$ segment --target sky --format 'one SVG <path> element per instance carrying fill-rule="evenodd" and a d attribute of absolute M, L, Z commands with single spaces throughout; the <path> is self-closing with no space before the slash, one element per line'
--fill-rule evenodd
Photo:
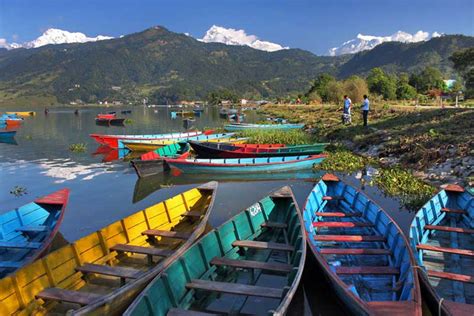
<path fill-rule="evenodd" d="M 253 34 L 264 40 L 295 48 L 305 49 L 317 54 L 327 54 L 328 49 L 337 46 L 348 40 L 355 38 L 358 33 L 381 36 L 390 35 L 400 30 L 410 33 L 419 31 L 474 35 L 474 0 L 327 0 L 201 0 L 170 0 L 166 1 L 156 0 L 11 0 L 0 0 L 0 38 L 4 38 L 9 42 L 25 42 L 37 38 L 45 30 L 52 27 L 75 32 L 82 32 L 89 36 L 104 35 L 116 37 L 140 31 L 156 25 L 164 26 L 170 30 L 181 33 L 188 33 L 197 38 L 201 38 L 212 25 L 245 30 L 247 34 Z"/>

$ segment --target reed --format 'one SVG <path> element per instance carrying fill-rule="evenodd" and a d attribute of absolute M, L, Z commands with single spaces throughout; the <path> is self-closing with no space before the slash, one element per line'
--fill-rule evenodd
<path fill-rule="evenodd" d="M 245 137 L 249 138 L 248 143 L 270 144 L 275 143 L 290 145 L 298 145 L 311 144 L 317 142 L 312 136 L 305 132 L 300 130 L 292 130 L 288 131 L 276 130 L 247 130 L 239 133 L 237 137 Z"/>

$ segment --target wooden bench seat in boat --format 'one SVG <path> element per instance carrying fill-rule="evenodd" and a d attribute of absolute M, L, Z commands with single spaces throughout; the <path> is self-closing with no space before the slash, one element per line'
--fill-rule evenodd
<path fill-rule="evenodd" d="M 425 225 L 425 229 L 443 231 L 448 232 L 452 232 L 470 234 L 474 234 L 474 230 L 472 229 L 463 228 L 446 226 L 432 225 Z"/>
<path fill-rule="evenodd" d="M 140 277 L 141 271 L 136 269 L 116 266 L 114 267 L 106 265 L 94 264 L 89 264 L 87 263 L 83 265 L 76 268 L 76 270 L 85 273 L 92 273 L 105 275 L 119 277 L 122 285 L 125 284 L 125 279 L 136 279 Z"/>
<path fill-rule="evenodd" d="M 190 211 L 186 212 L 180 215 L 184 217 L 197 218 L 201 217 L 204 214 L 200 211 Z"/>
<path fill-rule="evenodd" d="M 386 240 L 384 236 L 372 235 L 315 235 L 313 240 L 320 241 L 341 242 L 364 242 L 368 241 L 375 242 L 383 242 Z"/>
<path fill-rule="evenodd" d="M 252 269 L 258 269 L 277 272 L 284 272 L 288 273 L 292 270 L 292 266 L 289 264 L 269 262 L 264 262 L 247 260 L 243 260 L 233 259 L 221 257 L 215 257 L 209 262 L 213 265 L 220 266 L 227 266 L 239 268 Z"/>
<path fill-rule="evenodd" d="M 194 279 L 187 283 L 185 288 L 194 289 L 215 292 L 232 294 L 250 296 L 262 297 L 280 299 L 283 295 L 283 290 L 275 288 L 258 286 L 223 282 L 210 281 L 198 279 Z"/>
<path fill-rule="evenodd" d="M 272 222 L 269 221 L 261 224 L 261 227 L 272 228 L 279 228 L 284 229 L 288 227 L 288 225 L 286 223 Z"/>
<path fill-rule="evenodd" d="M 214 316 L 221 315 L 219 314 L 209 313 L 183 309 L 177 308 L 173 308 L 168 311 L 167 316 Z"/>
<path fill-rule="evenodd" d="M 33 249 L 37 249 L 41 247 L 43 243 L 39 242 L 34 242 L 14 241 L 1 241 L 0 244 L 0 248 L 18 248 Z"/>
<path fill-rule="evenodd" d="M 353 248 L 349 249 L 333 248 L 322 248 L 320 251 L 321 254 L 332 255 L 390 255 L 391 251 L 388 249 L 371 249 Z"/>
<path fill-rule="evenodd" d="M 32 233 L 44 232 L 49 231 L 50 227 L 49 226 L 41 225 L 26 225 L 28 226 L 23 226 L 15 229 L 15 231 L 29 233 L 31 232 Z"/>
<path fill-rule="evenodd" d="M 468 283 L 474 283 L 474 277 L 473 277 L 469 275 L 460 274 L 447 272 L 443 272 L 431 270 L 427 271 L 428 276 L 456 281 Z"/>
<path fill-rule="evenodd" d="M 117 244 L 110 248 L 111 250 L 119 252 L 127 252 L 147 255 L 148 260 L 148 264 L 151 265 L 153 264 L 153 256 L 157 256 L 164 257 L 170 256 L 173 252 L 172 250 L 158 249 L 159 248 L 149 247 L 137 246 L 133 245 L 121 244 Z"/>
<path fill-rule="evenodd" d="M 36 297 L 45 300 L 50 300 L 64 302 L 73 303 L 78 304 L 83 306 L 91 303 L 102 296 L 98 294 L 63 289 L 57 288 L 47 288 L 36 295 Z"/>
<path fill-rule="evenodd" d="M 335 212 L 316 212 L 315 214 L 316 216 L 325 217 L 361 217 L 362 215 L 362 213 L 358 212 L 351 213 Z"/>
<path fill-rule="evenodd" d="M 170 231 L 162 230 L 151 229 L 144 231 L 140 234 L 152 237 L 164 237 L 181 239 L 186 240 L 190 237 L 192 233 L 184 232 Z"/>
<path fill-rule="evenodd" d="M 372 227 L 375 225 L 371 223 L 359 222 L 313 222 L 313 227 L 320 228 L 320 227 L 329 228 L 343 228 L 362 227 Z"/>
<path fill-rule="evenodd" d="M 465 249 L 458 249 L 454 248 L 442 247 L 435 246 L 423 244 L 420 244 L 416 246 L 417 249 L 430 251 L 447 253 L 460 255 L 465 256 L 473 257 L 474 255 L 474 251 Z"/>
<path fill-rule="evenodd" d="M 352 266 L 348 267 L 336 267 L 336 273 L 339 274 L 351 274 L 372 275 L 397 275 L 401 272 L 398 268 L 385 266 Z"/>
<path fill-rule="evenodd" d="M 463 214 L 468 214 L 467 211 L 463 210 L 459 210 L 446 208 L 442 208 L 441 211 L 445 213 L 461 214 L 465 215 Z"/>
<path fill-rule="evenodd" d="M 345 198 L 342 196 L 323 196 L 322 199 L 324 201 L 328 201 L 337 200 L 335 201 L 339 200 L 343 200 Z"/>
<path fill-rule="evenodd" d="M 244 247 L 258 249 L 269 249 L 274 250 L 289 251 L 293 251 L 294 247 L 290 245 L 282 243 L 268 242 L 257 241 L 245 240 L 242 240 L 238 241 L 234 241 L 231 246 L 238 247 Z"/>

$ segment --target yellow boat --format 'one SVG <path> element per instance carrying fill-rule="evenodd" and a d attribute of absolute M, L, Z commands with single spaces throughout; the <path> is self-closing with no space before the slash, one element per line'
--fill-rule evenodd
<path fill-rule="evenodd" d="M 165 268 L 190 246 L 205 230 L 210 211 L 214 202 L 218 182 L 209 182 L 137 212 L 55 251 L 0 280 L 0 315 L 36 315 L 72 313 L 82 315 L 111 315 L 120 314 L 155 276 Z"/>
<path fill-rule="evenodd" d="M 36 112 L 32 111 L 25 111 L 21 112 L 6 112 L 6 114 L 12 115 L 17 114 L 15 115 L 25 117 L 29 116 L 33 116 L 36 115 Z"/>

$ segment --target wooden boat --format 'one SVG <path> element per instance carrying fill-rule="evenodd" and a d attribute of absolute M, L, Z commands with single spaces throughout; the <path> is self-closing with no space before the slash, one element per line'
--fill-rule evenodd
<path fill-rule="evenodd" d="M 0 215 L 0 249 L 0 279 L 22 267 L 31 263 L 43 255 L 48 251 L 52 241 L 59 229 L 68 203 L 69 189 L 63 189 L 56 192 L 37 199 L 35 201 Z M 3 294 L 5 288 L 0 285 L 1 292 L 0 297 L 6 298 Z M 0 308 L 2 312 L 6 309 Z"/>
<path fill-rule="evenodd" d="M 132 110 L 121 110 L 121 114 L 131 114 L 132 112 Z"/>
<path fill-rule="evenodd" d="M 50 253 L 43 258 L 18 270 L 13 274 L 0 280 L 0 309 L 3 314 L 29 315 L 34 314 L 50 314 L 103 315 L 119 315 L 154 277 L 172 262 L 200 236 L 205 230 L 210 211 L 212 207 L 217 186 L 217 182 L 210 182 L 137 212 L 57 250 Z"/>
<path fill-rule="evenodd" d="M 250 147 L 241 147 L 230 144 L 218 143 L 203 143 L 192 141 L 188 141 L 199 158 L 239 158 L 274 157 L 305 155 L 311 155 L 318 154 L 324 151 L 326 143 L 320 143 L 308 145 L 289 146 L 280 148 L 260 148 L 256 146 Z"/>
<path fill-rule="evenodd" d="M 407 240 L 400 228 L 386 213 L 363 193 L 339 180 L 335 175 L 327 174 L 315 185 L 307 200 L 303 212 L 303 216 L 309 245 L 317 261 L 339 298 L 354 315 L 421 315 L 421 293 L 417 277 L 416 264 Z"/>
<path fill-rule="evenodd" d="M 127 140 L 144 139 L 148 140 L 167 139 L 176 139 L 174 140 L 196 136 L 203 134 L 210 134 L 214 131 L 210 130 L 205 132 L 199 131 L 195 131 L 183 133 L 154 134 L 134 135 L 111 135 L 93 134 L 89 134 L 93 139 L 100 144 L 108 146 L 114 148 L 125 148 L 122 142 L 119 142 L 119 140 Z"/>
<path fill-rule="evenodd" d="M 4 112 L 9 115 L 15 115 L 24 117 L 37 115 L 36 114 L 36 112 L 34 111 L 22 111 L 18 112 Z"/>
<path fill-rule="evenodd" d="M 201 141 L 210 141 L 231 142 L 233 139 L 238 141 L 243 139 L 237 139 L 234 137 L 235 133 L 221 133 L 219 134 L 200 135 L 191 137 L 176 139 L 168 139 L 146 140 L 120 140 L 127 149 L 134 151 L 138 151 L 147 152 L 155 150 L 158 148 L 177 142 L 190 141 L 188 140 Z"/>
<path fill-rule="evenodd" d="M 174 143 L 157 149 L 157 150 L 141 155 L 140 159 L 131 160 L 131 164 L 137 173 L 138 177 L 144 177 L 159 173 L 163 171 L 163 158 L 167 158 L 184 159 L 188 157 L 190 153 L 191 148 L 189 144 L 185 142 L 181 142 L 177 143 Z"/>
<path fill-rule="evenodd" d="M 96 124 L 101 125 L 124 125 L 125 118 L 96 118 Z"/>
<path fill-rule="evenodd" d="M 181 110 L 183 111 L 174 111 L 175 115 L 185 117 L 190 117 L 194 116 L 194 112 L 192 111 L 185 111 Z"/>
<path fill-rule="evenodd" d="M 426 290 L 427 302 L 433 314 L 442 315 L 474 315 L 474 195 L 458 185 L 447 185 L 425 204 L 416 214 L 410 226 L 410 241 L 419 266 L 419 274 L 422 284 Z"/>
<path fill-rule="evenodd" d="M 252 315 L 285 315 L 301 279 L 306 255 L 306 243 L 302 220 L 290 187 L 284 187 L 259 201 L 210 232 L 177 258 L 173 263 L 154 279 L 126 310 L 124 315 L 213 315 L 222 314 L 237 315 L 241 314 Z"/>
<path fill-rule="evenodd" d="M 311 169 L 313 165 L 321 163 L 326 157 L 326 155 L 323 154 L 319 155 L 312 155 L 284 157 L 252 158 L 209 159 L 164 159 L 167 165 L 178 169 L 184 172 L 197 173 L 231 173 L 276 172 L 292 170 Z"/>
<path fill-rule="evenodd" d="M 0 130 L 0 138 L 4 139 L 5 138 L 13 138 L 15 136 L 16 132 L 16 131 L 12 130 L 14 131 L 6 131 Z"/>
<path fill-rule="evenodd" d="M 230 132 L 248 130 L 257 129 L 274 130 L 276 129 L 281 130 L 285 130 L 300 129 L 304 127 L 304 124 L 260 124 L 238 123 L 232 123 L 225 126 L 224 127 L 225 130 Z"/>
<path fill-rule="evenodd" d="M 116 118 L 116 113 L 114 112 L 110 113 L 104 114 L 98 114 L 97 113 L 96 120 L 99 119 L 112 119 Z"/>

